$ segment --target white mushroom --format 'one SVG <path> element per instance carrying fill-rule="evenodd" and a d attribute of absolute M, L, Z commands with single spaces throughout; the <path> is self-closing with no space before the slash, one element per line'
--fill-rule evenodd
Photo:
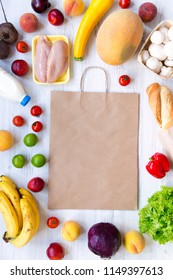
<path fill-rule="evenodd" d="M 164 26 L 163 27 L 159 27 L 161 28 L 157 29 L 165 35 L 165 40 L 164 38 L 163 44 L 165 44 L 169 41 L 168 34 L 168 28 Z"/>
<path fill-rule="evenodd" d="M 164 62 L 164 65 L 169 67 L 173 67 L 173 60 L 166 59 Z"/>
<path fill-rule="evenodd" d="M 173 26 L 171 26 L 168 31 L 168 38 L 171 40 L 173 40 Z"/>
<path fill-rule="evenodd" d="M 165 37 L 164 33 L 163 33 L 160 31 L 154 31 L 150 38 L 151 42 L 155 44 L 159 44 L 163 43 L 164 39 L 165 41 Z"/>
<path fill-rule="evenodd" d="M 164 49 L 164 53 L 165 51 L 166 56 L 171 57 L 173 57 L 173 41 L 169 41 L 169 42 L 165 44 Z"/>
<path fill-rule="evenodd" d="M 143 63 L 147 63 L 146 62 L 150 56 L 148 51 L 147 50 L 143 50 L 141 53 L 141 58 Z"/>
<path fill-rule="evenodd" d="M 146 66 L 150 69 L 154 71 L 155 73 L 159 73 L 162 66 L 163 66 L 162 62 L 160 62 L 157 58 L 153 57 L 150 57 L 146 62 Z"/>
<path fill-rule="evenodd" d="M 168 77 L 172 75 L 173 73 L 173 68 L 171 67 L 169 67 L 163 66 L 161 69 L 160 73 L 158 74 L 165 77 Z"/>
<path fill-rule="evenodd" d="M 155 44 L 150 44 L 149 48 L 148 49 L 149 52 L 151 56 L 155 57 L 159 60 L 162 61 L 166 59 L 167 57 L 167 56 L 164 51 L 164 46 L 166 45 L 162 44 L 159 45 Z"/>

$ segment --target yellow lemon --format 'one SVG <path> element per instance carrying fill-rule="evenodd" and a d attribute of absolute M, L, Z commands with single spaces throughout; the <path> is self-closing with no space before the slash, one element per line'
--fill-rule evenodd
<path fill-rule="evenodd" d="M 0 130 L 0 151 L 4 151 L 9 149 L 13 146 L 14 140 L 13 136 L 9 131 L 5 130 Z"/>
<path fill-rule="evenodd" d="M 73 221 L 68 221 L 64 223 L 62 229 L 62 236 L 64 240 L 70 241 L 74 241 L 79 237 L 81 232 L 81 228 L 79 224 L 77 222 Z"/>

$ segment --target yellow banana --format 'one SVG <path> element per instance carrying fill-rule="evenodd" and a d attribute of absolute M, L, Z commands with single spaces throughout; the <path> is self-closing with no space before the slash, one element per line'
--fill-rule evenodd
<path fill-rule="evenodd" d="M 10 201 L 3 191 L 0 191 L 0 210 L 3 216 L 6 226 L 7 231 L 7 235 L 10 237 L 16 237 L 19 231 L 19 225 L 17 215 Z"/>
<path fill-rule="evenodd" d="M 35 233 L 36 233 L 39 227 L 40 223 L 40 217 L 38 205 L 35 198 L 34 197 L 27 189 L 21 188 L 20 187 L 19 192 L 22 197 L 29 199 L 28 200 L 31 204 L 33 208 L 35 215 L 36 222 L 35 227 Z"/>
<path fill-rule="evenodd" d="M 8 238 L 8 242 L 12 243 L 15 246 L 19 248 L 24 246 L 25 245 L 31 240 L 35 233 L 35 214 L 33 210 L 33 208 L 31 204 L 26 197 L 22 197 L 20 200 L 20 204 L 23 218 L 23 226 L 21 231 L 17 237 L 15 238 Z"/>
<path fill-rule="evenodd" d="M 9 178 L 9 177 L 5 175 L 1 175 L 0 177 L 0 181 L 7 182 L 12 186 L 13 186 L 14 189 L 17 189 L 17 187 L 13 180 Z"/>
<path fill-rule="evenodd" d="M 84 15 L 77 32 L 74 43 L 74 59 L 80 61 L 83 59 L 85 48 L 90 35 L 92 31 L 96 25 L 107 11 L 111 8 L 114 2 L 114 0 L 92 0 L 85 14 Z"/>
<path fill-rule="evenodd" d="M 16 186 L 16 188 L 9 182 L 11 181 L 0 181 L 0 188 L 6 195 L 10 201 L 16 212 L 18 220 L 19 226 L 19 230 L 21 230 L 23 222 L 22 219 L 22 214 L 20 206 L 20 197 L 19 193 Z"/>

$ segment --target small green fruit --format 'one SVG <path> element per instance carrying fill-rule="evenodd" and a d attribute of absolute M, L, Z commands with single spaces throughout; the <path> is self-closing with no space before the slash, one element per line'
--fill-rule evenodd
<path fill-rule="evenodd" d="M 13 163 L 14 167 L 19 168 L 23 168 L 23 167 L 25 164 L 25 157 L 23 155 L 19 154 L 15 155 L 12 159 L 12 165 Z"/>
<path fill-rule="evenodd" d="M 46 159 L 44 155 L 40 154 L 37 154 L 33 156 L 31 160 L 31 162 L 34 167 L 39 167 L 37 168 L 44 166 L 46 162 Z"/>
<path fill-rule="evenodd" d="M 24 144 L 29 147 L 31 147 L 37 144 L 38 140 L 38 139 L 37 135 L 33 133 L 30 133 L 26 135 L 25 136 L 23 140 Z"/>

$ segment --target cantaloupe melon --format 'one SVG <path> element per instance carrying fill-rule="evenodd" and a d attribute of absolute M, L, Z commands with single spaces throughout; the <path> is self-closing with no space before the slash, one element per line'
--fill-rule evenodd
<path fill-rule="evenodd" d="M 105 63 L 113 65 L 119 65 L 124 63 L 130 59 L 135 53 L 141 41 L 143 34 L 143 25 L 142 21 L 138 15 L 130 10 L 122 10 L 114 12 L 107 17 L 103 22 L 99 29 L 96 40 L 96 46 L 97 52 L 100 57 Z"/>

